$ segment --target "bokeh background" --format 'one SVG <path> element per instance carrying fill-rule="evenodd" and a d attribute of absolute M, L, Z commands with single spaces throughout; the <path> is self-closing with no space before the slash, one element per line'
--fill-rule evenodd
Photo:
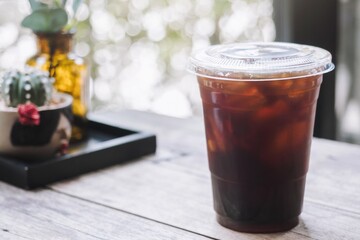
<path fill-rule="evenodd" d="M 131 0 L 86 0 L 81 5 L 75 17 L 78 22 L 74 52 L 78 55 L 86 59 L 91 66 L 91 80 L 93 84 L 92 110 L 129 108 L 133 109 L 144 110 L 177 117 L 187 117 L 201 114 L 201 107 L 197 84 L 194 77 L 186 72 L 187 59 L 191 52 L 212 44 L 240 41 L 273 41 L 275 37 L 275 28 L 273 18 L 273 7 L 272 0 Z M 20 27 L 20 21 L 31 11 L 27 0 L 0 0 L 0 69 L 15 68 L 22 67 L 27 59 L 36 53 L 36 44 L 34 35 L 29 30 Z"/>

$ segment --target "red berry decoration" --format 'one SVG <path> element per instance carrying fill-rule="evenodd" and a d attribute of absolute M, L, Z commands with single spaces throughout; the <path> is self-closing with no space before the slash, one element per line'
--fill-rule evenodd
<path fill-rule="evenodd" d="M 27 104 L 22 104 L 18 105 L 19 122 L 23 125 L 30 126 L 38 126 L 40 123 L 40 115 L 36 105 L 35 105 L 31 103 L 25 103 Z"/>

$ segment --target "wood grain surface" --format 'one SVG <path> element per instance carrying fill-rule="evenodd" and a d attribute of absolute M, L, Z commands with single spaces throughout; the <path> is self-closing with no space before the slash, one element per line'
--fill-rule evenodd
<path fill-rule="evenodd" d="M 251 234 L 239 233 L 225 228 L 217 224 L 212 206 L 211 185 L 206 156 L 204 131 L 201 119 L 176 119 L 143 112 L 125 111 L 116 113 L 98 113 L 92 116 L 125 127 L 155 132 L 158 139 L 158 149 L 156 154 L 139 159 L 135 161 L 88 174 L 52 185 L 36 191 L 24 191 L 0 182 L 0 208 L 1 212 L 0 225 L 0 239 L 215 239 L 325 239 L 360 239 L 360 146 L 319 139 L 314 139 L 312 148 L 310 169 L 307 179 L 304 207 L 299 226 L 287 232 L 272 234 Z"/>

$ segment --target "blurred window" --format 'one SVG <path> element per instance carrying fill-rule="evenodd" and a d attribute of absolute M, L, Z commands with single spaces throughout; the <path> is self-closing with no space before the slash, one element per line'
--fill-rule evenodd
<path fill-rule="evenodd" d="M 105 108 L 110 109 L 128 108 L 151 111 L 177 117 L 187 117 L 201 114 L 201 107 L 197 84 L 193 76 L 186 72 L 187 59 L 192 51 L 213 44 L 238 41 L 271 41 L 275 39 L 275 26 L 272 18 L 273 10 L 272 0 L 119 0 L 87 0 L 81 5 L 76 17 L 79 22 L 74 49 L 75 53 L 88 59 L 92 67 L 91 75 L 94 85 L 93 106 L 94 110 Z M 20 21 L 30 11 L 27 0 L 0 0 L 0 68 L 21 67 L 29 56 L 34 54 L 36 50 L 35 40 L 31 32 L 20 28 Z"/>

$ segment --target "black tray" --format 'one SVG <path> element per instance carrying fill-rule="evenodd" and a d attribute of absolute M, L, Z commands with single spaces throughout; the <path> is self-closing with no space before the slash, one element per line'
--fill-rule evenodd
<path fill-rule="evenodd" d="M 156 138 L 153 134 L 126 129 L 93 120 L 89 120 L 88 125 L 88 139 L 80 143 L 70 145 L 68 154 L 39 162 L 27 162 L 5 156 L 0 156 L 0 180 L 25 189 L 31 189 L 61 180 L 77 176 L 81 174 L 100 169 L 113 165 L 125 162 L 152 153 L 156 152 Z"/>

